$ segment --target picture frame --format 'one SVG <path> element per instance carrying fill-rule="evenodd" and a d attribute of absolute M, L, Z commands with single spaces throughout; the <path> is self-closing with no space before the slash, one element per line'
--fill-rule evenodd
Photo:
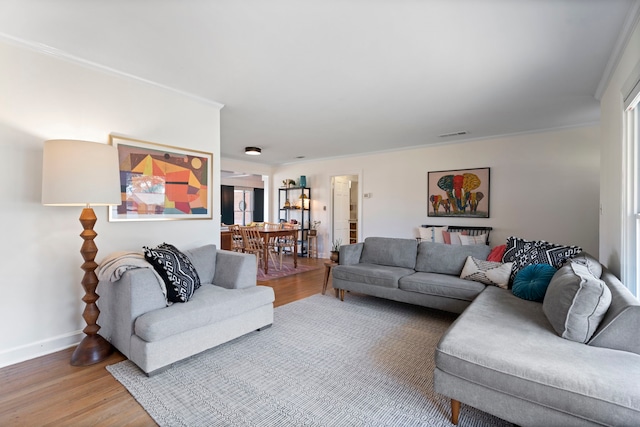
<path fill-rule="evenodd" d="M 109 221 L 149 221 L 172 220 L 212 219 L 212 153 L 150 142 L 111 134 L 109 138 L 109 143 L 117 148 L 119 165 L 120 185 L 122 201 L 121 205 L 109 207 Z"/>
<path fill-rule="evenodd" d="M 437 171 L 428 172 L 427 211 L 429 217 L 456 217 L 489 218 L 490 214 L 490 167 L 483 168 Z"/>

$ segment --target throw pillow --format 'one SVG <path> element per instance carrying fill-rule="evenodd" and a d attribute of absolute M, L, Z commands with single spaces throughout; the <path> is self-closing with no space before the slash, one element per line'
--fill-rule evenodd
<path fill-rule="evenodd" d="M 475 236 L 469 236 L 462 234 L 459 237 L 462 245 L 486 244 L 487 236 L 487 234 L 483 234 Z"/>
<path fill-rule="evenodd" d="M 462 244 L 460 238 L 461 235 L 465 235 L 469 234 L 465 231 L 461 232 L 452 232 L 444 231 L 442 232 L 444 243 L 454 245 L 460 245 Z"/>
<path fill-rule="evenodd" d="M 494 262 L 477 259 L 471 256 L 468 256 L 460 276 L 460 278 L 467 280 L 475 281 L 489 285 L 493 285 L 505 289 L 508 287 L 508 281 L 512 266 L 512 263 L 508 263 Z"/>
<path fill-rule="evenodd" d="M 487 258 L 487 261 L 497 262 L 501 262 L 506 248 L 506 245 L 500 245 L 493 248 Z"/>
<path fill-rule="evenodd" d="M 187 302 L 192 296 L 194 291 L 200 287 L 200 280 L 196 270 L 189 258 L 183 253 L 172 245 L 164 243 L 155 248 L 143 247 L 145 259 L 149 262 L 165 282 L 167 289 L 167 299 L 171 302 Z"/>
<path fill-rule="evenodd" d="M 513 282 L 512 290 L 513 294 L 522 299 L 538 302 L 543 302 L 549 284 L 557 270 L 557 269 L 548 264 L 532 264 L 522 269 L 517 273 Z"/>
<path fill-rule="evenodd" d="M 419 227 L 419 232 L 421 240 L 422 241 L 434 242 L 439 243 L 444 243 L 443 234 L 442 232 L 447 230 L 447 225 L 442 227 Z"/>
<path fill-rule="evenodd" d="M 549 264 L 556 268 L 560 268 L 564 262 L 582 251 L 581 247 L 575 246 L 567 246 L 550 243 L 542 240 L 538 241 L 529 241 L 512 236 L 507 239 L 506 247 L 502 262 L 514 262 L 509 284 L 513 284 L 516 273 L 528 265 L 537 264 Z"/>
<path fill-rule="evenodd" d="M 584 264 L 569 262 L 556 273 L 550 283 L 543 303 L 543 311 L 556 332 L 563 338 L 585 344 L 592 336 L 605 315 L 611 303 L 612 297 L 611 292 L 605 283 L 591 274 Z"/>
<path fill-rule="evenodd" d="M 583 251 L 583 252 L 568 260 L 568 262 L 573 262 L 577 263 L 582 264 L 586 266 L 590 273 L 597 278 L 601 278 L 603 272 L 603 268 L 600 262 L 588 253 Z"/>

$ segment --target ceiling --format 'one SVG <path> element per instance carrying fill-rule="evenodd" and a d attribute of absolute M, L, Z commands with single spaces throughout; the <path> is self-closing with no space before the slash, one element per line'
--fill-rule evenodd
<path fill-rule="evenodd" d="M 375 152 L 593 123 L 599 121 L 599 94 L 607 80 L 609 67 L 631 18 L 638 15 L 638 0 L 106 0 L 1 0 L 0 5 L 0 34 L 44 47 L 225 105 L 221 113 L 222 157 L 278 165 L 297 161 Z M 257 158 L 243 155 L 244 146 L 261 146 L 263 154 Z M 467 135 L 444 137 L 438 136 L 467 130 Z"/>

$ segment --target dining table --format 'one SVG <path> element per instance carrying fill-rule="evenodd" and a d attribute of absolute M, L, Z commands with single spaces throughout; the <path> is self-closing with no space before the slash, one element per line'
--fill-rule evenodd
<path fill-rule="evenodd" d="M 258 231 L 264 242 L 263 247 L 263 258 L 264 273 L 268 274 L 269 263 L 268 262 L 268 253 L 269 249 L 268 244 L 270 238 L 286 237 L 290 236 L 294 243 L 293 256 L 294 268 L 297 268 L 297 254 L 298 250 L 297 245 L 298 229 L 279 229 L 275 230 L 261 229 L 259 227 Z"/>

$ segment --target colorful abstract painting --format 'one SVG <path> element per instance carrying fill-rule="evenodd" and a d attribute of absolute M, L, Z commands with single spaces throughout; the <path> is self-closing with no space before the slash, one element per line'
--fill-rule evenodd
<path fill-rule="evenodd" d="M 109 140 L 118 149 L 120 176 L 121 204 L 110 209 L 109 221 L 188 219 L 212 219 L 211 202 L 211 192 L 212 154 L 111 135 Z"/>
<path fill-rule="evenodd" d="M 428 172 L 428 199 L 427 208 L 429 217 L 466 217 L 489 218 L 489 190 L 490 168 L 479 168 L 477 169 L 470 169 Z"/>

